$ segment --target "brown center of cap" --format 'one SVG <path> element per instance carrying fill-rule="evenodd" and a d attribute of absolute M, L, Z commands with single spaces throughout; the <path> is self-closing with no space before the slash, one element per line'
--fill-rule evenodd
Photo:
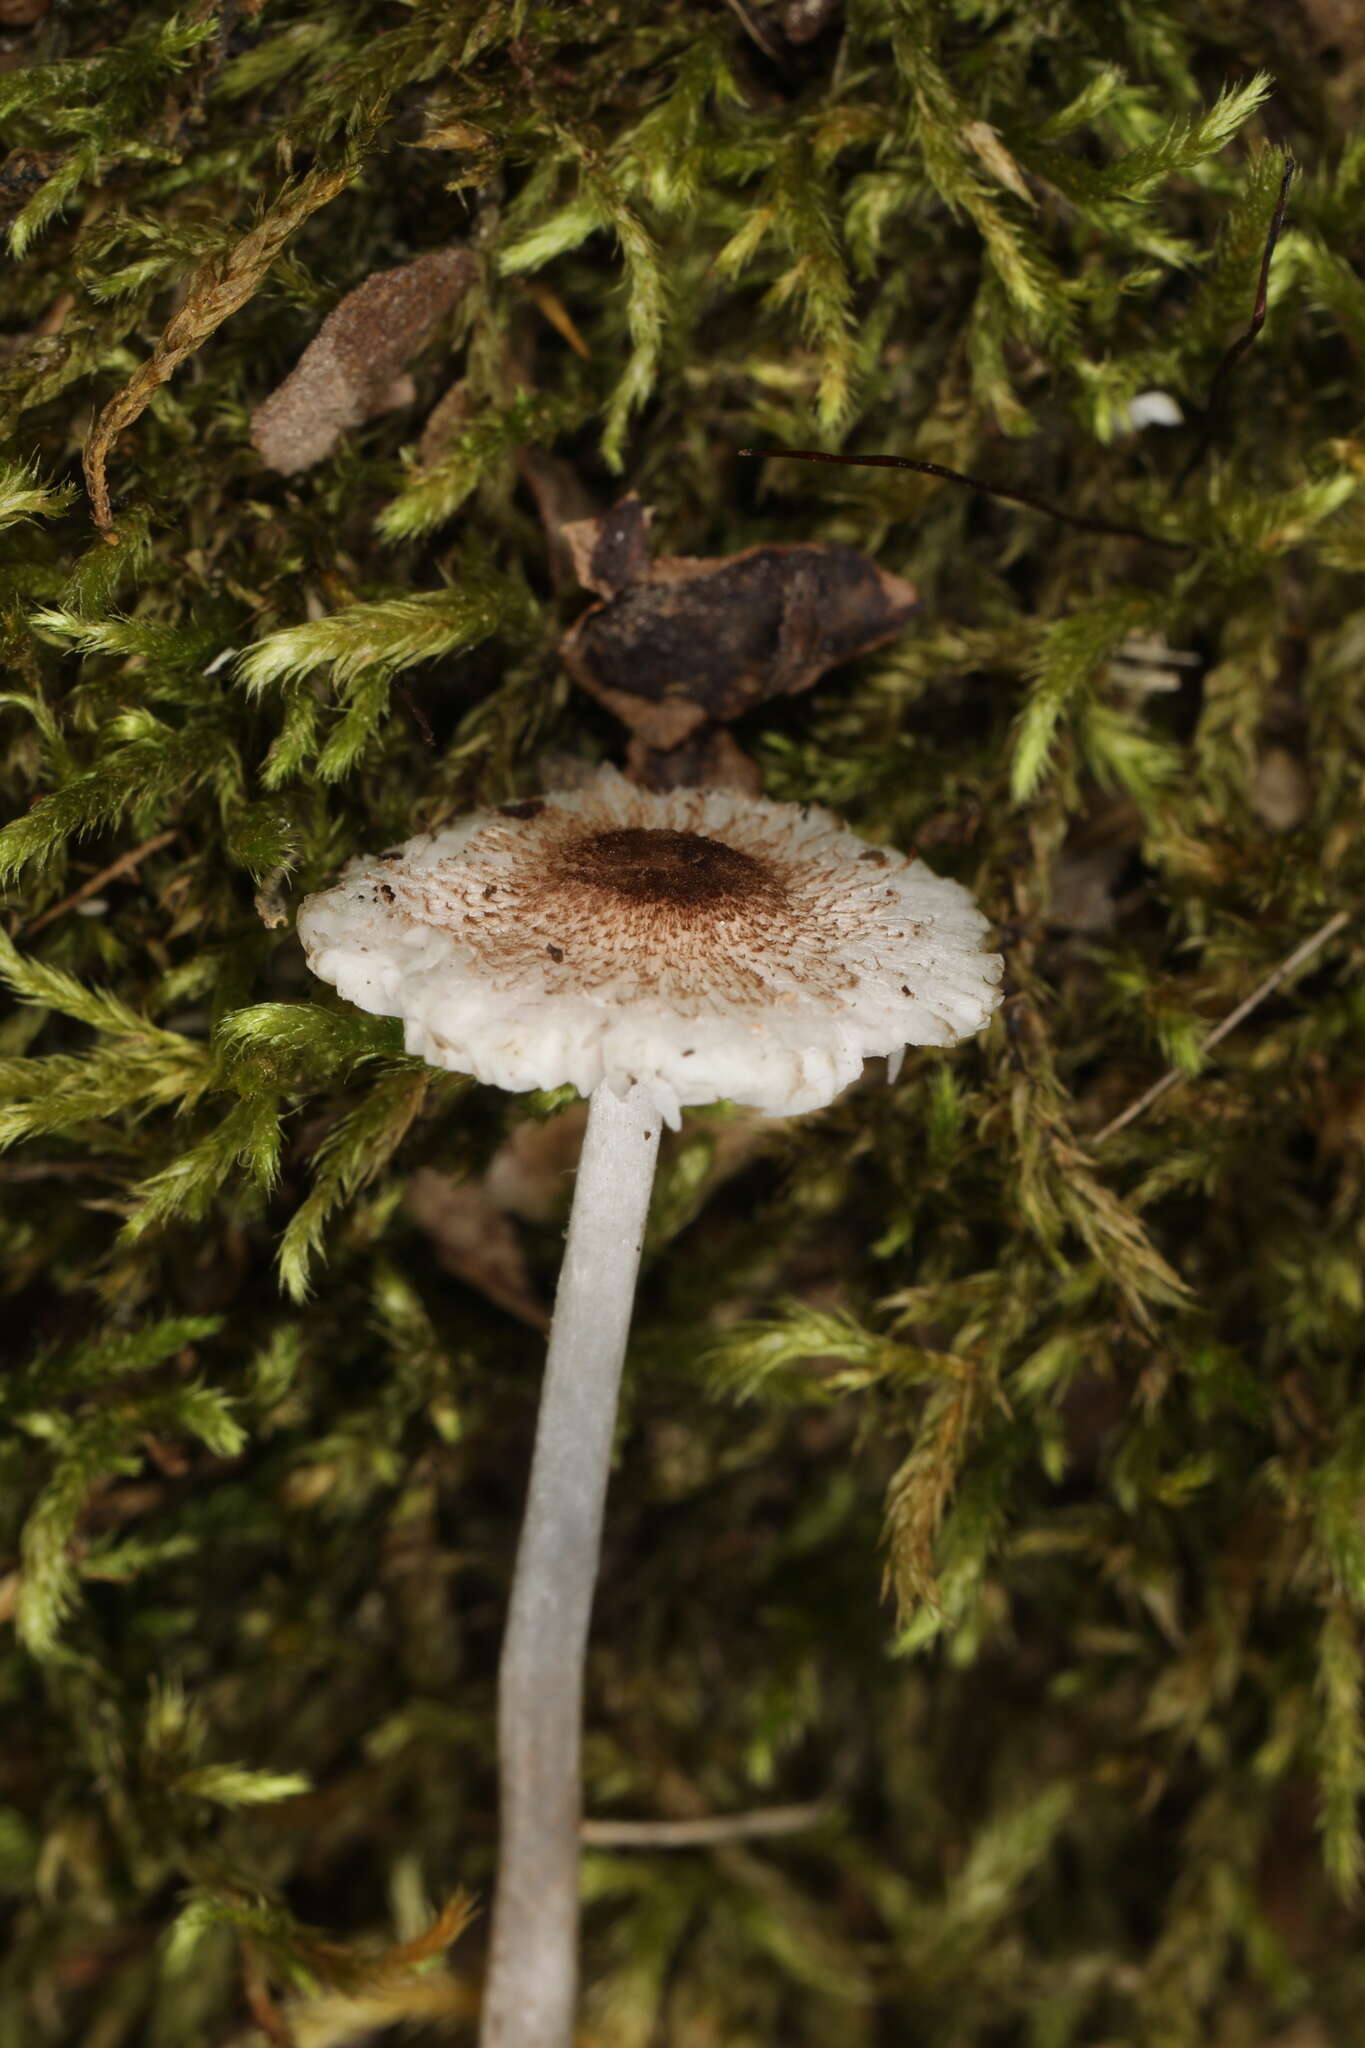
<path fill-rule="evenodd" d="M 780 892 L 765 864 L 751 855 L 712 838 L 688 831 L 627 827 L 595 833 L 565 849 L 560 871 L 566 879 L 603 889 L 631 901 L 688 911 L 733 911 L 771 905 Z"/>

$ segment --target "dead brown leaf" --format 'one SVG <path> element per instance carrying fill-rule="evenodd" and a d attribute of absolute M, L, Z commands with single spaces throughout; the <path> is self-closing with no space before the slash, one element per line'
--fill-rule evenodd
<path fill-rule="evenodd" d="M 0 162 L 0 220 L 16 214 L 55 171 L 62 160 L 59 154 L 39 152 L 18 147 L 11 150 Z"/>
<path fill-rule="evenodd" d="M 576 622 L 563 641 L 563 659 L 576 681 L 621 719 L 647 748 L 670 751 L 710 722 L 728 722 L 764 701 L 808 689 L 830 668 L 891 639 L 903 628 L 916 604 L 914 589 L 851 547 L 835 544 L 765 544 L 726 558 L 664 557 L 649 563 L 644 551 L 646 512 L 630 497 L 608 513 L 564 530 L 583 582 L 604 596 Z"/>
<path fill-rule="evenodd" d="M 1114 927 L 1118 913 L 1114 890 L 1127 858 L 1124 848 L 1103 847 L 1086 853 L 1061 855 L 1052 868 L 1046 923 L 1054 929 L 1085 934 L 1101 933 Z"/>
<path fill-rule="evenodd" d="M 409 1212 L 431 1241 L 441 1266 L 511 1315 L 544 1332 L 549 1326 L 549 1313 L 534 1291 L 518 1236 L 512 1222 L 482 1182 L 458 1182 L 434 1169 L 424 1168 L 415 1173 L 406 1192 Z"/>
<path fill-rule="evenodd" d="M 490 1196 L 499 1209 L 530 1222 L 546 1223 L 567 1209 L 587 1119 L 587 1104 L 579 1102 L 545 1121 L 527 1120 L 516 1125 L 492 1159 L 485 1181 Z"/>
<path fill-rule="evenodd" d="M 466 381 L 462 376 L 449 386 L 426 418 L 418 446 L 418 461 L 421 468 L 429 467 L 440 458 L 468 417 L 469 403 Z"/>
<path fill-rule="evenodd" d="M 582 586 L 609 600 L 651 577 L 647 542 L 650 512 L 633 492 L 605 513 L 573 520 L 562 526 L 563 538 L 568 547 L 577 579 Z"/>
<path fill-rule="evenodd" d="M 250 437 L 266 465 L 284 474 L 296 474 L 328 456 L 344 432 L 380 413 L 411 402 L 416 392 L 404 368 L 478 276 L 478 259 L 465 248 L 450 248 L 430 253 L 405 265 L 369 276 L 333 309 L 289 376 L 254 412 Z"/>
<path fill-rule="evenodd" d="M 562 594 L 575 588 L 581 580 L 569 536 L 575 525 L 592 522 L 596 509 L 592 497 L 570 464 L 531 444 L 518 451 L 518 468 L 534 499 L 547 540 L 551 579 L 556 593 Z"/>

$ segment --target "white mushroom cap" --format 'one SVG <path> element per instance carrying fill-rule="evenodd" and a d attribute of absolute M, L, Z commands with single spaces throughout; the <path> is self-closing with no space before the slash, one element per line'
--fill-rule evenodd
<path fill-rule="evenodd" d="M 979 950 L 988 924 L 964 886 L 930 872 L 916 857 L 867 845 L 825 811 L 692 787 L 653 795 L 604 766 L 581 788 L 484 811 L 378 857 L 352 860 L 335 886 L 304 901 L 297 923 L 311 969 L 364 1010 L 403 1018 L 408 1052 L 507 1089 L 648 1085 L 665 1120 L 676 1125 L 680 1107 L 728 1099 L 778 1115 L 826 1106 L 875 1054 L 897 1059 L 907 1044 L 949 1045 L 983 1028 L 999 1000 L 1002 960 Z"/>

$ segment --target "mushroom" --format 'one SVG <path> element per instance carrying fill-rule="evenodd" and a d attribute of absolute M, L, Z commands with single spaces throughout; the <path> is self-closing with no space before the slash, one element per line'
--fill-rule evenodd
<path fill-rule="evenodd" d="M 676 1128 L 682 1108 L 727 1099 L 779 1116 L 827 1106 L 876 1054 L 897 1065 L 907 1043 L 948 1046 L 984 1027 L 998 1001 L 1002 961 L 980 950 L 987 923 L 966 889 L 902 853 L 866 844 L 826 811 L 699 787 L 648 793 L 605 766 L 579 788 L 483 811 L 384 855 L 352 861 L 337 884 L 303 903 L 297 924 L 312 970 L 365 1010 L 402 1017 L 409 1052 L 514 1091 L 573 1084 L 590 1104 L 552 1322 L 532 1467 L 499 1672 L 500 1848 L 481 2048 L 567 2048 L 572 2036 L 577 1970 L 580 1729 L 585 1654 L 619 1384 L 662 1122 Z"/>

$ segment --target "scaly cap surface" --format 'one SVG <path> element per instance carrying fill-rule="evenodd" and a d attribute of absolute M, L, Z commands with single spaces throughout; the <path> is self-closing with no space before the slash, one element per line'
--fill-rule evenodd
<path fill-rule="evenodd" d="M 826 811 L 700 788 L 650 794 L 605 766 L 583 788 L 487 810 L 384 855 L 352 861 L 333 888 L 305 899 L 297 924 L 312 970 L 365 1010 L 402 1017 L 409 1052 L 510 1090 L 646 1082 L 670 1123 L 682 1107 L 728 1099 L 780 1115 L 827 1105 L 875 1054 L 897 1057 L 906 1044 L 949 1045 L 983 1028 L 999 999 L 1000 958 L 980 951 L 987 923 L 964 886 L 930 872 L 916 857 L 867 845 Z"/>

